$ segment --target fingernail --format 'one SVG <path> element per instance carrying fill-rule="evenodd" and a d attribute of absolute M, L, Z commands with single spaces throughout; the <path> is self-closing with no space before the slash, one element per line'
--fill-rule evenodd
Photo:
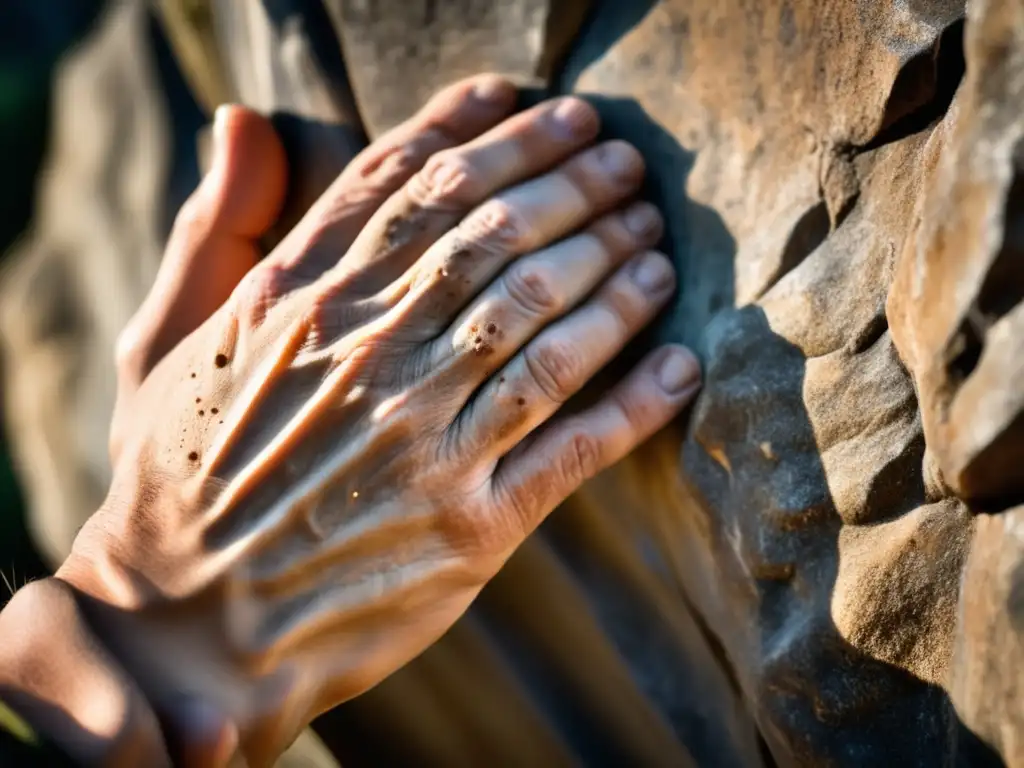
<path fill-rule="evenodd" d="M 618 142 L 610 142 L 597 147 L 598 159 L 602 169 L 614 177 L 620 178 L 633 177 L 638 167 L 636 153 L 624 143 Z"/>
<path fill-rule="evenodd" d="M 642 203 L 631 207 L 625 214 L 625 225 L 631 233 L 639 238 L 649 236 L 658 225 L 660 221 L 660 215 L 654 206 Z"/>
<path fill-rule="evenodd" d="M 659 371 L 659 382 L 664 391 L 670 394 L 676 394 L 690 388 L 700 377 L 700 368 L 698 362 L 692 353 L 685 349 L 677 348 L 668 353 L 662 362 Z"/>
<path fill-rule="evenodd" d="M 577 98 L 562 99 L 551 114 L 553 122 L 571 137 L 576 137 L 596 133 L 597 120 L 595 111 L 590 106 Z"/>
<path fill-rule="evenodd" d="M 675 272 L 664 257 L 654 253 L 650 253 L 641 257 L 633 270 L 633 278 L 637 285 L 648 292 L 661 292 L 672 284 Z"/>

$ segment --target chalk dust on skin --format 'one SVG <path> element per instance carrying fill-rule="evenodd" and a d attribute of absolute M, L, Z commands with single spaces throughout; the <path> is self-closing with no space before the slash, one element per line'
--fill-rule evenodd
<path fill-rule="evenodd" d="M 421 213 L 400 214 L 391 218 L 385 224 L 384 236 L 388 252 L 393 252 L 408 245 L 417 237 L 425 231 L 427 226 L 426 217 Z"/>

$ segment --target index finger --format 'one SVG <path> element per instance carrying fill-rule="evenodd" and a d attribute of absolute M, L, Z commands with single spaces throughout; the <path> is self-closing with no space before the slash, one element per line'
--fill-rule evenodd
<path fill-rule="evenodd" d="M 515 88 L 507 79 L 488 74 L 465 79 L 441 91 L 410 119 L 386 133 L 357 155 L 268 258 L 282 267 L 300 272 L 303 276 L 314 279 L 334 265 L 343 257 L 378 207 L 421 169 L 433 154 L 473 138 L 500 122 L 514 108 Z"/>

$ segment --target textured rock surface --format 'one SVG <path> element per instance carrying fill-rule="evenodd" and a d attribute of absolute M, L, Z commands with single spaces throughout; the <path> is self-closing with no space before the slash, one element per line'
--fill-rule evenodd
<path fill-rule="evenodd" d="M 279 111 L 298 172 L 294 210 L 317 193 L 360 143 L 403 119 L 427 94 L 456 77 L 483 70 L 503 71 L 525 85 L 524 101 L 562 92 L 588 93 L 604 114 L 606 133 L 636 142 L 649 162 L 651 195 L 669 216 L 668 247 L 682 276 L 678 299 L 652 335 L 691 343 L 704 356 L 707 386 L 689 417 L 580 492 L 516 556 L 452 632 L 408 668 L 326 718 L 319 729 L 347 764 L 500 765 L 759 765 L 771 759 L 781 765 L 977 765 L 1024 762 L 1024 511 L 1024 324 L 1024 256 L 1018 253 L 1024 213 L 1017 175 L 1024 124 L 1024 5 L 1014 0 L 973 0 L 968 12 L 958 0 L 670 0 L 623 3 L 610 0 L 301 0 L 211 1 L 221 71 L 213 78 L 191 69 L 193 89 Z M 98 437 L 70 441 L 62 421 L 23 407 L 31 382 L 46 377 L 60 332 L 24 317 L 60 317 L 57 304 L 25 303 L 33 312 L 6 312 L 3 331 L 11 359 L 37 361 L 17 371 L 11 404 L 39 507 L 54 505 L 45 492 L 90 465 L 97 480 L 60 501 L 77 516 L 89 513 L 103 478 Z M 130 225 L 122 212 L 121 229 L 63 238 L 65 256 L 48 249 L 59 223 L 46 221 L 23 270 L 52 292 L 73 274 L 134 275 L 139 256 L 116 234 Z M 112 394 L 110 381 L 67 379 L 47 403 L 82 420 L 88 391 Z M 76 189 L 116 212 L 123 197 L 92 164 Z M 93 350 L 113 340 L 113 321 L 97 328 L 77 316 L 66 322 L 71 337 L 91 331 Z M 72 292 L 81 306 L 100 306 L 111 288 L 77 277 Z M 166 210 L 174 206 L 163 176 L 154 172 L 141 188 Z M 115 289 L 140 301 L 145 279 Z M 173 135 L 188 136 L 190 127 L 178 119 Z"/>

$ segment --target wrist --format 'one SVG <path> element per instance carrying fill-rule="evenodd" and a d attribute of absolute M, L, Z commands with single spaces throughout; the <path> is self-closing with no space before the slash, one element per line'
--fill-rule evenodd
<path fill-rule="evenodd" d="M 41 735 L 79 763 L 119 766 L 146 765 L 171 765 L 156 715 L 134 681 L 90 628 L 70 587 L 54 578 L 33 582 L 17 592 L 0 614 L 0 697 Z"/>
<path fill-rule="evenodd" d="M 81 532 L 72 553 L 56 574 L 76 596 L 80 610 L 93 631 L 118 659 L 159 714 L 172 755 L 183 765 L 224 765 L 237 750 L 244 753 L 251 764 L 261 764 L 262 756 L 282 751 L 293 734 L 281 713 L 292 709 L 286 705 L 294 689 L 294 682 L 280 675 L 265 676 L 234 651 L 216 585 L 199 594 L 168 595 L 150 587 L 148 581 L 136 575 L 136 570 L 121 563 L 102 536 L 102 525 Z"/>

